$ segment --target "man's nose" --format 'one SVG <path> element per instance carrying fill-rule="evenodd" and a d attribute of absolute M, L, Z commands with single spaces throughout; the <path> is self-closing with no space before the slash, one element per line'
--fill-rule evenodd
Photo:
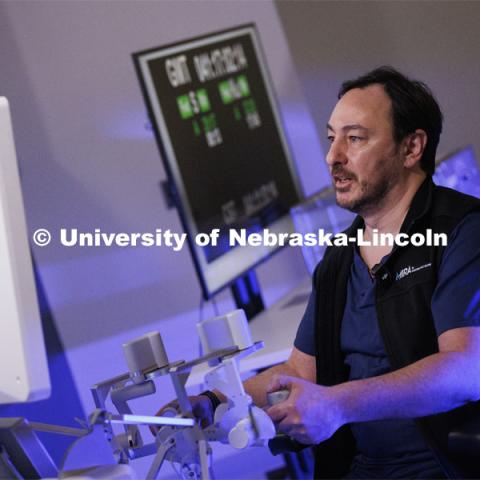
<path fill-rule="evenodd" d="M 346 163 L 347 158 L 346 157 L 344 146 L 340 139 L 336 139 L 331 142 L 330 147 L 327 153 L 326 157 L 326 161 L 329 166 L 332 166 L 338 163 Z"/>

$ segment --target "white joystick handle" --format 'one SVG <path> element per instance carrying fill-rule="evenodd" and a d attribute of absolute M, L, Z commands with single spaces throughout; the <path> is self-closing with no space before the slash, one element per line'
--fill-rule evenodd
<path fill-rule="evenodd" d="M 290 391 L 285 389 L 281 390 L 267 393 L 267 402 L 269 406 L 272 406 L 278 403 L 280 403 L 284 401 L 289 397 Z"/>

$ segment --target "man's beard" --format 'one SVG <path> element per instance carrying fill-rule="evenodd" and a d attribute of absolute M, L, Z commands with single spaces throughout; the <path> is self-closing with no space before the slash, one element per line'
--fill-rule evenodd
<path fill-rule="evenodd" d="M 339 200 L 338 195 L 336 195 L 336 203 L 340 207 L 361 215 L 379 207 L 388 193 L 396 182 L 397 178 L 384 172 L 383 171 L 380 177 L 376 179 L 375 184 L 368 181 L 359 182 L 357 176 L 349 172 L 344 170 L 340 167 L 332 170 L 332 175 L 341 174 L 346 176 L 359 185 L 360 189 L 360 194 L 358 197 L 343 201 Z"/>
<path fill-rule="evenodd" d="M 342 202 L 337 199 L 337 204 L 341 207 L 358 214 L 362 214 L 379 205 L 385 197 L 390 188 L 390 183 L 387 179 L 383 178 L 380 181 L 373 185 L 366 182 L 360 183 L 361 195 L 349 201 Z"/>

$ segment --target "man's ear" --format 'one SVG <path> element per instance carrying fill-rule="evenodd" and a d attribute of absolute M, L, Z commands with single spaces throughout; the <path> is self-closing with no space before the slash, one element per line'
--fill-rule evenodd
<path fill-rule="evenodd" d="M 419 163 L 425 149 L 428 140 L 427 135 L 425 131 L 421 129 L 417 129 L 412 133 L 408 135 L 404 140 L 404 152 L 405 156 L 404 161 L 404 166 L 407 168 L 412 168 Z"/>

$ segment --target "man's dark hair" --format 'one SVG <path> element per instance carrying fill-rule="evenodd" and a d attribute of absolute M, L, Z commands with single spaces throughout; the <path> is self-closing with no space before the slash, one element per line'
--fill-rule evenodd
<path fill-rule="evenodd" d="M 364 88 L 374 84 L 382 84 L 392 103 L 393 136 L 395 141 L 398 145 L 407 135 L 412 133 L 417 129 L 423 129 L 427 135 L 427 143 L 420 162 L 420 166 L 428 175 L 432 175 L 435 169 L 435 155 L 442 129 L 443 115 L 435 98 L 428 86 L 422 82 L 410 79 L 390 66 L 383 66 L 355 79 L 344 82 L 341 87 L 338 95 L 339 99 L 348 91 L 357 88 Z"/>

